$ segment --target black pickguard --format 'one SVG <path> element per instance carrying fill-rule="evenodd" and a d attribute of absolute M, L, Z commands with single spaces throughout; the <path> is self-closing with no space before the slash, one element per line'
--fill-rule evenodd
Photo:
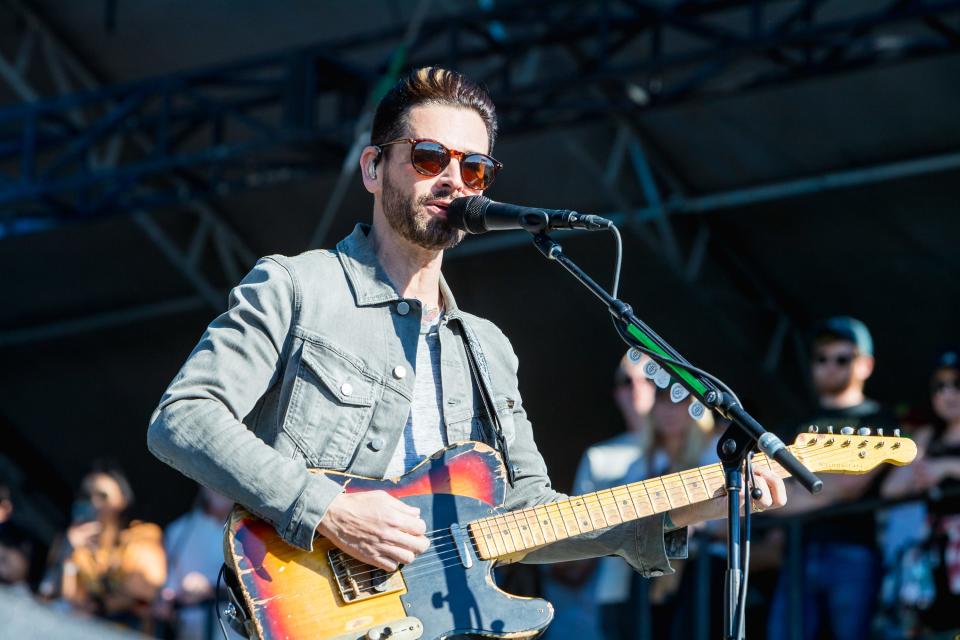
<path fill-rule="evenodd" d="M 461 561 L 451 537 L 438 540 L 412 563 L 401 570 L 409 591 L 400 598 L 408 615 L 420 619 L 424 627 L 423 638 L 436 639 L 476 635 L 490 637 L 535 635 L 544 630 L 553 618 L 553 607 L 544 600 L 512 596 L 496 588 L 492 575 L 493 561 L 479 559 L 472 541 L 468 546 L 474 565 L 467 569 Z M 472 520 L 488 516 L 498 511 L 481 501 L 470 497 L 446 494 L 430 494 L 402 498 L 403 502 L 420 508 L 428 532 L 443 529 L 433 535 L 448 533 L 451 524 L 460 523 L 464 526 Z"/>

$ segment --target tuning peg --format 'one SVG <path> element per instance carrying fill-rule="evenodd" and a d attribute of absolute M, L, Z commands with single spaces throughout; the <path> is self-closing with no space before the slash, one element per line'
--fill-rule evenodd
<path fill-rule="evenodd" d="M 819 432 L 819 427 L 816 425 L 810 425 L 808 429 L 809 434 L 810 433 L 814 433 L 815 434 Z"/>
<path fill-rule="evenodd" d="M 884 432 L 883 428 L 877 428 L 876 431 L 877 436 L 882 437 L 884 436 Z"/>
<path fill-rule="evenodd" d="M 857 434 L 860 436 L 869 436 L 871 433 L 871 429 L 866 427 L 862 427 L 858 429 Z"/>
<path fill-rule="evenodd" d="M 894 430 L 893 436 L 898 438 L 901 437 L 901 432 L 899 428 L 895 429 Z"/>
<path fill-rule="evenodd" d="M 833 434 L 834 432 L 834 426 L 832 425 L 828 425 L 827 428 L 827 433 L 829 434 Z"/>
<path fill-rule="evenodd" d="M 850 435 L 854 434 L 854 428 L 849 426 L 846 426 L 841 429 L 841 434 L 844 435 Z"/>

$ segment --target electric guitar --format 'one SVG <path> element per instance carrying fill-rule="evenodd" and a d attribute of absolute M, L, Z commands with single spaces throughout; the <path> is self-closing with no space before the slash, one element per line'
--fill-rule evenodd
<path fill-rule="evenodd" d="M 505 470 L 496 451 L 481 443 L 465 442 L 444 448 L 400 478 L 379 480 L 330 471 L 316 471 L 340 483 L 347 492 L 382 490 L 419 509 L 432 545 L 412 562 L 391 573 L 363 563 L 345 554 L 326 539 L 318 536 L 310 553 L 283 542 L 271 525 L 237 506 L 227 522 L 224 544 L 226 563 L 235 592 L 235 615 L 243 621 L 250 636 L 265 640 L 334 640 L 443 638 L 464 635 L 500 638 L 526 638 L 538 635 L 551 621 L 554 608 L 544 600 L 512 596 L 496 588 L 491 571 L 495 563 L 517 560 L 528 552 L 560 540 L 725 495 L 724 476 L 719 463 L 511 512 L 500 509 L 505 494 Z M 916 445 L 908 437 L 810 433 L 799 435 L 790 449 L 812 472 L 863 474 L 883 463 L 906 465 L 916 457 Z M 753 465 L 767 468 L 784 478 L 790 475 L 778 464 L 760 453 L 753 458 Z"/>

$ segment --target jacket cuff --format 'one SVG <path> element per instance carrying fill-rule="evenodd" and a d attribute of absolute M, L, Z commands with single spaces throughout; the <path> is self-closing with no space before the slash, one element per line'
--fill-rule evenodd
<path fill-rule="evenodd" d="M 665 528 L 665 516 L 645 518 L 639 521 L 636 531 L 637 556 L 640 562 L 635 568 L 645 577 L 659 577 L 666 574 L 671 574 L 675 571 L 670 564 L 669 559 L 681 559 L 687 557 L 687 529 L 683 528 L 667 532 Z"/>
<path fill-rule="evenodd" d="M 281 535 L 286 542 L 307 551 L 312 551 L 317 527 L 333 500 L 344 491 L 343 486 L 322 474 L 310 473 L 306 487 L 294 505 L 289 519 L 283 528 Z"/>

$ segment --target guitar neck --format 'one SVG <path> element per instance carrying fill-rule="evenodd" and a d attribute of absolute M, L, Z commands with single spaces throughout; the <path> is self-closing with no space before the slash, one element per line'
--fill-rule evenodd
<path fill-rule="evenodd" d="M 521 554 L 554 542 L 668 511 L 672 509 L 709 500 L 726 494 L 724 474 L 721 463 L 718 463 L 582 495 L 530 508 L 510 512 L 473 521 L 468 525 L 481 559 L 492 559 Z M 790 475 L 782 466 L 760 453 L 753 457 L 753 465 L 767 468 L 784 479 Z"/>

